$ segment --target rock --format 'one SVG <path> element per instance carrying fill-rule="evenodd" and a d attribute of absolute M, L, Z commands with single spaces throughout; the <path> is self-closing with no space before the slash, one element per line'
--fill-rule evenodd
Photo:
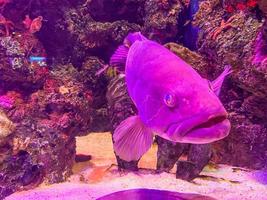
<path fill-rule="evenodd" d="M 110 121 L 112 133 L 113 135 L 114 131 L 119 124 L 128 117 L 134 115 L 138 112 L 137 111 L 134 105 L 127 92 L 125 80 L 125 76 L 123 74 L 119 74 L 119 75 L 113 78 L 110 82 L 108 86 L 107 95 L 106 93 L 108 104 L 108 110 L 110 118 Z M 134 171 L 138 170 L 138 161 L 134 161 L 128 162 L 121 159 L 117 156 L 115 152 L 113 153 L 115 153 L 119 168 Z"/>
<path fill-rule="evenodd" d="M 12 156 L 6 159 L 5 160 L 0 166 L 0 199 L 2 199 L 7 196 L 18 190 L 20 190 L 20 188 L 32 186 L 33 187 L 37 185 L 42 181 L 43 177 L 43 167 L 40 165 L 36 165 L 32 163 L 31 157 L 28 153 L 24 151 L 20 151 L 16 156 Z M 16 173 L 13 172 L 15 171 Z"/>
<path fill-rule="evenodd" d="M 144 4 L 145 0 L 115 0 L 109 1 L 111 0 L 91 0 L 88 4 L 88 9 L 90 14 L 95 21 L 102 22 L 113 22 L 122 20 L 126 20 L 131 23 L 143 24 L 144 6 Z"/>
<path fill-rule="evenodd" d="M 92 156 L 91 155 L 77 154 L 76 154 L 75 158 L 75 162 L 84 162 L 88 161 L 92 159 Z"/>
<path fill-rule="evenodd" d="M 190 181 L 194 179 L 195 178 L 196 178 L 194 171 L 197 167 L 196 167 L 195 163 L 194 163 L 187 161 L 178 161 L 177 163 L 176 178 L 185 180 Z"/>
<path fill-rule="evenodd" d="M 217 75 L 224 65 L 231 64 L 234 71 L 230 77 L 224 84 L 220 97 L 223 103 L 228 110 L 232 128 L 230 135 L 225 139 L 214 144 L 214 160 L 219 163 L 223 163 L 243 167 L 258 169 L 265 167 L 266 163 L 267 147 L 266 138 L 267 134 L 266 129 L 267 116 L 263 114 L 266 110 L 266 104 L 263 103 L 267 96 L 266 90 L 267 86 L 266 73 L 266 65 L 263 59 L 255 60 L 259 54 L 260 51 L 264 53 L 264 47 L 257 44 L 262 43 L 260 36 L 263 24 L 256 16 L 255 10 L 235 11 L 229 17 L 229 14 L 225 15 L 226 11 L 220 5 L 218 1 L 208 1 L 202 2 L 200 11 L 196 15 L 195 23 L 201 27 L 201 31 L 199 39 L 199 51 L 203 57 L 211 63 L 216 63 L 212 74 Z M 220 25 L 222 19 L 229 22 L 230 26 L 222 31 L 214 38 L 211 37 Z"/>
<path fill-rule="evenodd" d="M 140 26 L 134 23 L 130 23 L 124 20 L 117 21 L 111 22 L 102 22 L 94 21 L 87 10 L 87 7 L 83 7 L 79 9 L 72 9 L 64 14 L 64 22 L 61 23 L 66 23 L 66 29 L 71 36 L 71 40 L 76 41 L 73 48 L 72 53 L 73 51 L 72 62 L 76 65 L 80 65 L 80 60 L 84 61 L 87 54 L 93 55 L 105 60 L 108 60 L 111 54 L 115 51 L 115 47 L 122 43 L 123 40 L 129 32 L 132 32 L 140 30 Z"/>
<path fill-rule="evenodd" d="M 182 5 L 180 1 L 178 0 L 169 1 L 163 0 L 147 0 L 149 1 L 145 1 L 144 8 L 145 12 L 144 21 L 144 26 L 142 30 L 148 38 L 157 41 L 162 44 L 174 40 L 177 35 L 178 31 L 178 18 L 179 14 L 182 10 Z"/>
<path fill-rule="evenodd" d="M 194 179 L 199 176 L 199 175 L 203 169 L 209 162 L 212 156 L 211 144 L 204 144 L 202 145 L 190 145 L 190 149 L 189 149 L 187 161 L 178 161 L 177 164 L 176 178 L 179 178 L 185 180 L 190 181 Z"/>
<path fill-rule="evenodd" d="M 156 136 L 156 141 L 158 146 L 157 157 L 157 167 L 156 167 L 158 172 L 168 172 L 173 168 L 175 164 L 185 151 L 186 149 L 187 151 L 190 145 L 188 144 L 177 143 L 169 141 L 158 136 Z"/>
<path fill-rule="evenodd" d="M 105 73 L 98 75 L 97 76 L 97 72 L 102 69 L 105 64 L 104 61 L 96 57 L 91 56 L 93 57 L 87 57 L 82 65 L 82 66 L 79 72 L 80 76 L 80 80 L 82 81 L 84 85 L 91 94 L 92 100 L 92 126 L 91 126 L 89 131 L 92 132 L 105 132 L 110 130 L 110 124 L 108 114 L 107 101 L 106 97 L 107 87 L 109 82 L 109 78 Z"/>
<path fill-rule="evenodd" d="M 14 36 L 0 37 L 0 52 L 1 56 L 0 61 L 0 68 L 1 74 L 0 79 L 6 90 L 13 85 L 15 85 L 26 88 L 29 90 L 33 90 L 41 87 L 48 73 L 48 68 L 46 63 L 44 62 L 41 63 L 30 61 L 30 56 L 46 57 L 46 53 L 43 46 L 37 39 L 34 35 L 26 33 L 16 33 Z"/>
<path fill-rule="evenodd" d="M 66 27 L 66 23 L 64 21 L 64 13 L 73 7 L 81 6 L 86 0 L 79 0 L 74 2 L 67 0 L 50 0 L 52 1 L 44 0 L 39 0 L 35 1 L 27 0 L 23 0 L 19 1 L 12 1 L 6 5 L 3 11 L 3 15 L 14 22 L 17 29 L 25 29 L 22 22 L 25 18 L 25 16 L 27 13 L 32 20 L 36 17 L 41 16 L 44 18 L 41 30 L 35 34 L 44 46 L 47 52 L 49 58 L 51 57 L 59 59 L 67 59 L 63 57 L 71 56 L 74 44 L 74 41 L 70 40 L 71 37 L 67 30 L 63 27 Z"/>
<path fill-rule="evenodd" d="M 93 100 L 92 93 L 85 86 L 81 79 L 82 74 L 71 65 L 55 65 L 52 70 L 48 70 L 41 74 L 37 73 L 38 69 L 43 69 L 37 63 L 31 71 L 32 64 L 27 61 L 27 56 L 23 53 L 20 58 L 25 61 L 20 68 L 13 68 L 8 62 L 1 62 L 2 66 L 2 73 L 0 77 L 3 81 L 1 85 L 1 101 L 11 100 L 0 104 L 3 110 L 1 125 L 3 126 L 0 144 L 0 168 L 1 173 L 0 184 L 0 199 L 15 191 L 29 189 L 35 187 L 42 182 L 47 183 L 54 183 L 64 181 L 72 172 L 75 156 L 75 136 L 87 134 L 92 124 L 91 108 Z M 7 46 L 1 50 L 5 53 L 9 51 Z M 9 40 L 16 41 L 16 36 L 12 36 Z M 26 46 L 18 46 L 24 51 Z M 12 124 L 16 124 L 14 131 Z M 17 51 L 13 53 L 17 57 Z"/>
<path fill-rule="evenodd" d="M 207 61 L 204 57 L 197 53 L 188 49 L 188 48 L 182 46 L 176 43 L 171 42 L 164 45 L 164 46 L 174 53 L 189 64 L 203 77 L 205 78 L 209 78 L 209 74 L 212 70 L 213 69 L 213 65 L 209 64 L 208 59 Z"/>
<path fill-rule="evenodd" d="M 16 123 L 15 129 L 5 142 L 1 142 L 0 148 L 1 154 L 1 172 L 2 180 L 11 184 L 1 184 L 2 190 L 1 197 L 6 196 L 9 192 L 13 192 L 18 190 L 29 189 L 36 186 L 41 183 L 55 183 L 63 181 L 70 176 L 75 157 L 75 136 L 80 135 L 87 134 L 92 122 L 90 113 L 92 102 L 92 97 L 84 85 L 79 79 L 79 73 L 76 69 L 70 66 L 56 66 L 44 83 L 43 88 L 26 96 L 24 93 L 22 100 L 20 95 L 16 95 L 16 101 L 12 109 L 5 109 L 7 115 L 11 121 Z M 21 163 L 14 167 L 13 164 L 17 159 Z M 23 155 L 23 160 L 20 156 Z"/>
<path fill-rule="evenodd" d="M 15 126 L 12 121 L 11 122 L 3 111 L 0 111 L 0 143 L 3 143 L 1 142 L 10 135 L 14 130 Z"/>

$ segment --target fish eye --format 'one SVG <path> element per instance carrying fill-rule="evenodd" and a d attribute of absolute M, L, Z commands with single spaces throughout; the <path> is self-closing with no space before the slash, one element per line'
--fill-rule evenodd
<path fill-rule="evenodd" d="M 173 108 L 171 107 L 175 107 L 176 103 L 176 100 L 174 95 L 172 94 L 166 94 L 164 97 L 164 102 L 167 106 Z"/>

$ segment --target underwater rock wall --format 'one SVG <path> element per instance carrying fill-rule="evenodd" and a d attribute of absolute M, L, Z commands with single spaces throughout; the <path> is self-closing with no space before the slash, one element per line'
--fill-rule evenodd
<path fill-rule="evenodd" d="M 31 34 L 22 32 L 23 33 L 15 33 L 11 36 L 1 36 L 0 40 L 5 42 L 1 42 L 1 83 L 0 106 L 3 113 L 1 113 L 1 119 L 0 166 L 0 199 L 18 190 L 29 189 L 43 182 L 52 183 L 63 181 L 71 174 L 71 170 L 75 159 L 75 136 L 87 133 L 92 122 L 91 113 L 93 100 L 91 90 L 85 86 L 80 77 L 82 75 L 71 65 L 66 65 L 48 66 L 45 61 L 34 61 L 30 59 L 46 55 L 44 50 L 36 38 Z M 23 42 L 30 42 L 28 44 L 31 48 L 25 47 Z M 28 41 L 29 37 L 35 38 L 34 42 Z M 6 119 L 11 120 L 8 124 Z"/>
<path fill-rule="evenodd" d="M 195 24 L 201 28 L 199 40 L 199 52 L 211 62 L 217 65 L 214 69 L 214 74 L 209 74 L 212 79 L 222 69 L 224 65 L 230 64 L 234 71 L 226 82 L 221 94 L 221 99 L 229 112 L 229 116 L 232 124 L 232 128 L 230 136 L 221 141 L 217 142 L 214 146 L 214 161 L 233 165 L 258 169 L 266 167 L 267 137 L 267 131 L 266 127 L 267 123 L 267 111 L 266 96 L 267 80 L 266 76 L 267 70 L 265 61 L 266 55 L 266 51 L 265 40 L 261 39 L 261 35 L 264 29 L 262 21 L 263 15 L 259 16 L 259 10 L 253 7 L 245 6 L 240 9 L 234 7 L 239 2 L 231 1 L 225 1 L 223 5 L 218 1 L 213 1 L 209 0 L 202 3 L 199 11 L 196 16 Z M 233 10 L 229 10 L 229 3 L 231 3 Z M 260 53 L 262 59 L 257 59 Z"/>

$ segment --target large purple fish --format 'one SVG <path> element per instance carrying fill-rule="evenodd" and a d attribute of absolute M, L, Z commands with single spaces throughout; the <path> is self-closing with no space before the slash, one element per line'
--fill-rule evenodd
<path fill-rule="evenodd" d="M 149 40 L 139 32 L 128 34 L 123 45 L 119 47 L 111 58 L 110 64 L 117 66 L 125 66 L 125 73 L 128 92 L 138 110 L 138 115 L 130 117 L 121 122 L 114 132 L 114 150 L 119 157 L 127 161 L 137 160 L 149 149 L 152 144 L 154 134 L 174 142 L 198 144 L 210 143 L 221 139 L 227 136 L 230 130 L 230 123 L 227 117 L 227 113 L 218 97 L 223 80 L 232 71 L 228 66 L 221 75 L 215 80 L 211 82 L 203 78 L 188 64 L 160 44 Z"/>

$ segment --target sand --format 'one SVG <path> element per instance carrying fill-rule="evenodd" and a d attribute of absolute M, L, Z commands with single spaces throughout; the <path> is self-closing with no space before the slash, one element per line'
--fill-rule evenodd
<path fill-rule="evenodd" d="M 138 188 L 143 188 L 167 190 L 186 193 L 196 193 L 213 197 L 219 200 L 267 200 L 267 174 L 260 171 L 255 171 L 223 165 L 214 166 L 208 165 L 201 174 L 202 176 L 196 179 L 192 182 L 188 182 L 181 180 L 175 178 L 174 168 L 171 173 L 154 174 L 154 170 L 156 165 L 156 156 L 157 146 L 155 145 L 151 148 L 141 160 L 139 165 L 142 169 L 138 172 L 133 173 L 125 172 L 120 172 L 117 170 L 115 157 L 113 152 L 111 138 L 109 133 L 94 133 L 87 136 L 77 138 L 77 153 L 88 154 L 92 155 L 92 160 L 90 161 L 76 164 L 73 169 L 74 174 L 70 177 L 68 181 L 64 183 L 47 186 L 43 185 L 35 189 L 16 193 L 6 198 L 6 200 L 51 200 L 92 200 L 102 196 L 117 191 Z"/>

